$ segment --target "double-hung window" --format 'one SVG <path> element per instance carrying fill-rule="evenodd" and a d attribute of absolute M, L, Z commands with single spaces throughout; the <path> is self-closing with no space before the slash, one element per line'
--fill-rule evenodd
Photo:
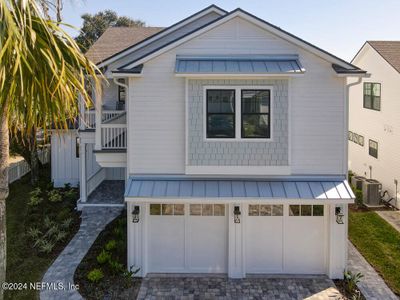
<path fill-rule="evenodd" d="M 239 87 L 235 87 L 231 88 L 227 87 L 226 89 L 222 88 L 215 89 L 213 88 L 206 89 L 206 139 L 233 139 L 237 140 L 244 139 L 269 139 L 271 136 L 271 89 Z"/>
<path fill-rule="evenodd" d="M 363 107 L 366 108 L 374 110 L 380 111 L 381 101 L 381 84 L 379 83 L 375 83 L 365 82 L 364 85 L 364 90 Z"/>
<path fill-rule="evenodd" d="M 270 125 L 269 127 L 270 119 L 269 109 L 270 105 L 270 90 L 241 90 L 241 138 L 270 138 Z"/>
<path fill-rule="evenodd" d="M 207 90 L 207 121 L 207 138 L 235 138 L 235 90 Z"/>

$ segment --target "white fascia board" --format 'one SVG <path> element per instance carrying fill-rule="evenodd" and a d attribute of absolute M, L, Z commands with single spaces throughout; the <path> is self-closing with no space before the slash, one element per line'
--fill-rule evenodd
<path fill-rule="evenodd" d="M 172 203 L 176 204 L 183 203 L 201 203 L 208 202 L 206 203 L 225 204 L 230 203 L 253 204 L 301 204 L 312 204 L 316 205 L 333 204 L 350 204 L 354 203 L 354 199 L 316 199 L 312 198 L 310 199 L 306 199 L 278 198 L 270 197 L 266 198 L 248 197 L 194 197 L 188 198 L 166 197 L 133 197 L 125 196 L 125 202 L 138 203 Z"/>
<path fill-rule="evenodd" d="M 112 78 L 118 78 L 133 77 L 137 78 L 138 77 L 142 77 L 142 76 L 141 72 L 140 74 L 130 73 L 112 73 L 111 79 Z"/>
<path fill-rule="evenodd" d="M 208 14 L 209 13 L 214 12 L 222 16 L 226 14 L 226 12 L 221 10 L 216 7 L 211 7 L 201 13 L 196 14 L 191 18 L 188 19 L 183 22 L 178 22 L 178 24 L 174 25 L 166 29 L 162 32 L 153 37 L 151 37 L 147 40 L 141 43 L 140 41 L 138 45 L 126 50 L 119 54 L 108 59 L 107 59 L 98 65 L 98 68 L 100 68 L 110 64 L 116 61 L 121 58 L 126 56 L 140 48 L 141 48 L 166 35 L 180 28 L 185 26 L 189 23 Z"/>
<path fill-rule="evenodd" d="M 314 47 L 271 26 L 255 18 L 240 11 L 237 11 L 203 28 L 196 31 L 191 34 L 172 43 L 162 48 L 157 51 L 146 56 L 139 60 L 134 62 L 129 65 L 125 66 L 125 68 L 129 69 L 144 63 L 158 56 L 163 53 L 168 51 L 200 35 L 214 28 L 223 24 L 236 17 L 240 17 L 250 22 L 263 29 L 268 31 L 277 36 L 316 55 L 321 58 L 331 63 L 334 63 L 343 67 L 347 68 L 352 67 L 351 65 L 326 53 L 325 52 Z"/>
<path fill-rule="evenodd" d="M 368 78 L 372 75 L 369 73 L 354 73 L 340 74 L 340 73 L 335 76 L 340 77 L 349 77 L 364 78 Z"/>

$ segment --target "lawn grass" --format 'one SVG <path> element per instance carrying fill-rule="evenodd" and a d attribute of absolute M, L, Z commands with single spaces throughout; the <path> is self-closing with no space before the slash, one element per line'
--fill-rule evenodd
<path fill-rule="evenodd" d="M 349 239 L 366 259 L 380 274 L 391 289 L 398 295 L 400 295 L 400 233 L 396 230 L 376 213 L 372 211 L 354 211 L 350 210 L 349 217 Z"/>
<path fill-rule="evenodd" d="M 35 210 L 26 205 L 30 198 L 29 193 L 34 189 L 30 184 L 30 174 L 11 184 L 9 197 L 7 198 L 6 205 L 7 239 L 7 268 L 6 281 L 10 283 L 29 283 L 40 282 L 45 272 L 73 236 L 79 227 L 79 217 L 77 213 L 72 210 L 75 205 L 72 201 L 65 201 L 58 203 L 49 203 L 47 200 L 40 204 Z M 55 220 L 58 213 L 63 209 L 68 211 L 70 217 L 73 217 L 74 222 L 68 233 L 67 237 L 62 241 L 58 243 L 51 253 L 46 254 L 40 253 L 33 246 L 33 241 L 26 236 L 27 229 L 33 226 L 39 227 L 43 221 L 44 215 L 48 215 Z M 5 295 L 5 299 L 39 299 L 39 291 L 27 289 L 20 291 L 6 291 Z M 46 166 L 41 172 L 41 176 L 39 186 L 44 190 L 49 188 L 50 182 L 50 167 Z"/>

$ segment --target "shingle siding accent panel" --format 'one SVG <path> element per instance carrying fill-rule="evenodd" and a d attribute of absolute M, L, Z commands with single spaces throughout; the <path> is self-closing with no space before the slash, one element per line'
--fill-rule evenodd
<path fill-rule="evenodd" d="M 192 166 L 288 166 L 288 80 L 218 80 L 188 80 L 188 87 L 188 164 Z M 245 86 L 258 85 L 273 86 L 273 103 L 271 119 L 273 124 L 272 129 L 272 133 L 273 141 L 262 142 L 258 141 L 236 141 L 232 142 L 216 141 L 205 141 L 204 132 L 204 124 L 205 120 L 203 108 L 205 99 L 203 93 L 204 86 L 210 85 L 221 86 L 221 85 L 236 86 Z"/>

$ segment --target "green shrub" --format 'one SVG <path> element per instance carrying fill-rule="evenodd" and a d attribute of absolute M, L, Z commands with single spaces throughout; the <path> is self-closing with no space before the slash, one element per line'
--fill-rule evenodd
<path fill-rule="evenodd" d="M 64 189 L 66 190 L 70 190 L 72 188 L 70 183 L 66 183 L 65 185 L 64 183 Z"/>
<path fill-rule="evenodd" d="M 69 189 L 65 191 L 63 195 L 65 200 L 70 201 L 76 200 L 77 196 L 76 191 L 73 189 Z"/>
<path fill-rule="evenodd" d="M 57 214 L 56 219 L 57 223 L 61 223 L 66 219 L 71 217 L 71 210 L 69 208 L 65 207 L 64 206 Z"/>
<path fill-rule="evenodd" d="M 87 279 L 92 282 L 94 283 L 98 283 L 104 276 L 102 269 L 96 268 L 92 270 L 87 274 Z"/>
<path fill-rule="evenodd" d="M 122 264 L 117 261 L 111 259 L 108 261 L 110 269 L 112 274 L 116 275 L 117 274 L 124 273 L 125 270 L 123 264 Z"/>
<path fill-rule="evenodd" d="M 44 239 L 43 238 L 38 246 L 40 252 L 47 254 L 49 254 L 53 249 L 55 245 L 54 243 L 48 240 Z"/>
<path fill-rule="evenodd" d="M 358 189 L 356 189 L 355 188 L 354 193 L 356 197 L 355 201 L 357 206 L 360 207 L 363 205 L 363 194 L 362 190 Z"/>
<path fill-rule="evenodd" d="M 29 193 L 31 197 L 32 196 L 40 197 L 42 192 L 40 188 L 41 187 L 38 187 L 36 188 Z"/>
<path fill-rule="evenodd" d="M 134 267 L 135 266 L 130 266 L 129 271 L 128 270 L 124 270 L 123 275 L 123 276 L 127 278 L 131 278 L 135 275 L 140 271 L 140 268 L 133 269 Z"/>
<path fill-rule="evenodd" d="M 63 231 L 58 231 L 54 236 L 54 240 L 57 242 L 64 240 L 67 236 L 67 232 Z"/>
<path fill-rule="evenodd" d="M 118 239 L 122 239 L 123 237 L 123 229 L 119 227 L 115 227 L 117 228 L 114 228 L 113 232 L 115 237 Z"/>
<path fill-rule="evenodd" d="M 41 232 L 38 228 L 34 227 L 32 227 L 28 229 L 27 233 L 28 237 L 32 239 L 33 240 L 34 240 L 38 239 L 41 234 Z"/>
<path fill-rule="evenodd" d="M 40 188 L 38 187 L 36 188 L 30 192 L 30 198 L 28 202 L 28 205 L 31 206 L 38 206 L 43 200 L 42 196 L 41 198 L 41 193 L 42 193 Z"/>
<path fill-rule="evenodd" d="M 65 229 L 69 229 L 71 226 L 73 222 L 73 220 L 71 217 L 67 218 L 63 221 L 62 220 L 61 227 Z"/>
<path fill-rule="evenodd" d="M 55 224 L 51 226 L 47 231 L 44 236 L 44 237 L 51 238 L 57 235 L 60 231 L 58 225 Z"/>
<path fill-rule="evenodd" d="M 360 273 L 357 273 L 355 274 L 350 271 L 345 271 L 344 274 L 344 281 L 346 290 L 352 295 L 353 299 L 361 299 L 360 293 L 357 290 L 357 285 L 364 276 Z"/>
<path fill-rule="evenodd" d="M 46 216 L 43 221 L 43 223 L 44 227 L 48 230 L 49 229 L 55 225 L 57 224 L 55 222 L 51 220 L 49 216 Z"/>
<path fill-rule="evenodd" d="M 47 195 L 48 196 L 48 200 L 51 202 L 57 203 L 55 202 L 60 202 L 62 201 L 62 197 L 59 191 L 55 189 L 50 191 L 49 191 Z"/>
<path fill-rule="evenodd" d="M 111 251 L 114 250 L 117 246 L 116 241 L 114 240 L 110 240 L 110 242 L 109 240 L 105 246 L 105 248 L 107 251 Z"/>
<path fill-rule="evenodd" d="M 354 172 L 350 170 L 348 172 L 348 181 L 351 182 L 352 177 L 356 174 L 352 173 Z"/>
<path fill-rule="evenodd" d="M 101 253 L 96 257 L 98 263 L 100 264 L 104 264 L 110 260 L 111 258 L 111 254 L 107 251 L 103 249 Z"/>

